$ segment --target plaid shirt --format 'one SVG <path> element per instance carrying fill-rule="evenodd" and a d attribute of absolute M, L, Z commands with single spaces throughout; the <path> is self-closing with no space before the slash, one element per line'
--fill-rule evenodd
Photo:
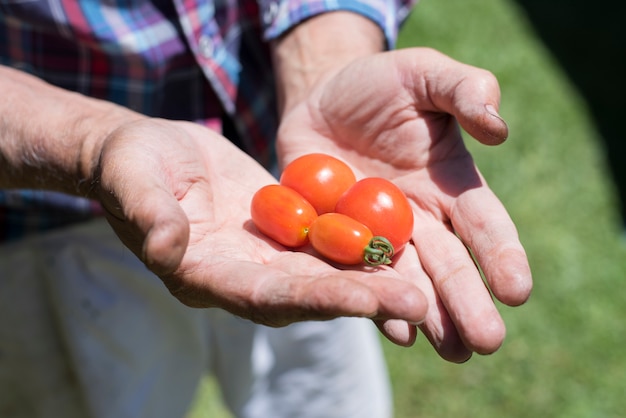
<path fill-rule="evenodd" d="M 349 10 L 365 16 L 378 23 L 385 33 L 389 49 L 394 46 L 400 22 L 407 16 L 414 0 L 131 0 L 124 2 L 103 2 L 96 0 L 42 0 L 22 1 L 0 0 L 0 64 L 14 67 L 33 74 L 55 85 L 93 97 L 117 103 L 149 116 L 196 121 L 218 131 L 225 119 L 231 127 L 228 137 L 267 167 L 273 160 L 273 140 L 277 125 L 274 83 L 267 41 L 280 35 L 299 22 L 314 15 L 330 10 Z M 94 202 L 53 192 L 29 190 L 0 190 L 0 241 L 18 238 L 27 234 L 85 220 L 100 214 L 99 206 Z"/>

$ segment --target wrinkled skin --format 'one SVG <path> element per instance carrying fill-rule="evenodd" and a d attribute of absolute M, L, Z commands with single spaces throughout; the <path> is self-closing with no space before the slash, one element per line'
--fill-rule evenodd
<path fill-rule="evenodd" d="M 483 179 L 463 143 L 458 123 L 477 140 L 488 145 L 496 145 L 504 141 L 508 134 L 507 126 L 496 113 L 500 99 L 497 81 L 490 72 L 458 63 L 431 49 L 409 49 L 380 54 L 357 61 L 315 91 L 309 99 L 284 116 L 277 145 L 282 162 L 286 163 L 300 155 L 314 150 L 338 156 L 350 163 L 360 176 L 381 176 L 392 180 L 402 188 L 413 203 L 415 222 L 412 243 L 396 261 L 394 268 L 404 279 L 420 288 L 428 299 L 430 308 L 421 329 L 444 358 L 462 362 L 474 352 L 491 353 L 498 349 L 505 337 L 505 326 L 467 249 L 469 247 L 484 272 L 489 288 L 502 303 L 515 306 L 525 302 L 531 291 L 532 281 L 527 259 L 514 225 L 505 209 Z M 416 329 L 409 325 L 392 321 L 378 324 L 398 344 L 411 344 Z"/>
<path fill-rule="evenodd" d="M 499 89 L 491 74 L 453 61 L 430 50 L 406 50 L 380 54 L 356 62 L 316 89 L 307 100 L 284 115 L 277 142 L 282 165 L 308 152 L 327 152 L 348 161 L 360 176 L 382 176 L 394 180 L 411 198 L 416 219 L 413 240 L 388 269 L 340 270 L 304 252 L 289 251 L 259 234 L 251 224 L 249 209 L 252 194 L 263 185 L 276 181 L 268 172 L 219 135 L 192 123 L 147 119 L 125 124 L 109 135 L 101 149 L 93 195 L 103 203 L 109 221 L 122 241 L 160 276 L 172 294 L 189 307 L 219 307 L 262 324 L 279 327 L 296 321 L 351 316 L 373 318 L 390 341 L 403 345 L 413 344 L 418 323 L 439 353 L 450 361 L 465 361 L 473 352 L 490 353 L 499 347 L 504 337 L 505 327 L 462 240 L 473 250 L 496 297 L 508 305 L 523 304 L 531 290 L 530 270 L 514 226 L 506 212 L 480 176 L 464 146 L 453 114 L 475 138 L 492 145 L 503 141 L 507 134 L 505 122 L 485 111 L 486 103 L 498 107 Z"/>
<path fill-rule="evenodd" d="M 414 322 L 422 321 L 427 306 L 425 298 L 417 288 L 404 281 L 393 270 L 372 274 L 356 271 L 340 271 L 306 253 L 289 251 L 259 233 L 250 220 L 250 203 L 253 193 L 262 186 L 276 181 L 267 171 L 224 138 L 196 124 L 148 119 L 123 126 L 112 134 L 103 148 L 99 164 L 100 175 L 96 192 L 107 212 L 107 218 L 122 241 L 156 273 L 160 276 L 172 294 L 185 304 L 195 307 L 220 307 L 261 324 L 280 326 L 307 319 L 326 319 L 342 316 L 359 316 L 375 318 L 400 318 Z"/>

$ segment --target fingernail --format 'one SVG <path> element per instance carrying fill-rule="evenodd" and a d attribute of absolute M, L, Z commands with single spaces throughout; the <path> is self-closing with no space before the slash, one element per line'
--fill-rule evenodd
<path fill-rule="evenodd" d="M 486 104 L 485 107 L 486 111 L 493 116 L 499 118 L 497 119 L 503 120 L 496 109 L 492 104 Z"/>
<path fill-rule="evenodd" d="M 500 116 L 494 105 L 490 104 L 486 104 L 484 107 L 488 114 L 495 118 L 499 121 L 498 126 L 491 124 L 491 130 L 487 131 L 487 133 L 493 140 L 485 143 L 492 145 L 498 145 L 505 141 L 508 136 L 508 126 L 504 119 Z"/>

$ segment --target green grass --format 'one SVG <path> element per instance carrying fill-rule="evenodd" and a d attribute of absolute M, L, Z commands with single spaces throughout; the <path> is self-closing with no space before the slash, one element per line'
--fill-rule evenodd
<path fill-rule="evenodd" d="M 474 358 L 462 365 L 446 363 L 437 356 L 424 338 L 419 339 L 414 347 L 403 348 L 384 343 L 394 389 L 396 418 L 428 417 L 508 418 L 523 417 L 574 418 L 621 417 L 626 409 L 626 303 L 622 285 L 626 275 L 626 247 L 620 239 L 613 187 L 606 165 L 600 140 L 583 100 L 526 20 L 515 2 L 509 0 L 447 1 L 422 0 L 401 32 L 399 47 L 416 46 L 434 47 L 461 61 L 488 69 L 499 78 L 502 90 L 501 114 L 510 126 L 510 139 L 500 147 L 484 147 L 467 137 L 467 143 L 478 165 L 491 186 L 505 204 L 517 225 L 530 260 L 535 282 L 533 295 L 527 304 L 518 308 L 500 307 L 509 331 L 504 346 L 494 355 Z M 217 403 L 217 387 L 208 379 L 199 394 L 192 418 L 229 416 L 219 409 L 206 410 Z"/>
<path fill-rule="evenodd" d="M 535 285 L 531 300 L 521 308 L 500 307 L 509 331 L 504 346 L 493 356 L 475 357 L 464 365 L 447 364 L 437 357 L 424 338 L 409 350 L 384 344 L 394 385 L 397 418 L 422 417 L 620 417 L 626 410 L 626 356 L 623 351 L 626 344 L 626 309 L 621 285 L 626 275 L 626 250 L 620 239 L 613 186 L 605 161 L 601 142 L 583 100 L 536 34 L 515 2 L 503 0 L 484 0 L 469 2 L 460 0 L 434 1 L 422 0 L 402 31 L 399 46 L 432 46 L 457 59 L 492 71 L 500 81 L 502 92 L 501 114 L 509 124 L 510 138 L 504 145 L 492 148 L 483 146 L 467 137 L 467 143 L 478 165 L 491 186 L 505 204 L 517 225 L 530 259 Z"/>
<path fill-rule="evenodd" d="M 208 376 L 203 379 L 198 391 L 195 402 L 186 418 L 232 418 L 232 414 L 230 412 L 224 405 L 222 401 L 219 386 L 215 378 Z"/>

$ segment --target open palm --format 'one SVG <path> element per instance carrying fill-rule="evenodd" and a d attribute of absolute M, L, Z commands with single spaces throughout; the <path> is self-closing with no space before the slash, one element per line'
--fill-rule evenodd
<path fill-rule="evenodd" d="M 107 218 L 122 241 L 160 277 L 173 295 L 187 305 L 200 308 L 219 307 L 256 322 L 272 326 L 282 326 L 296 321 L 328 319 L 343 316 L 356 316 L 377 319 L 399 318 L 409 322 L 418 322 L 424 319 L 427 303 L 420 290 L 402 280 L 397 272 L 387 269 L 371 274 L 361 271 L 341 271 L 304 252 L 291 251 L 262 236 L 252 225 L 250 219 L 250 203 L 253 193 L 262 186 L 277 181 L 257 163 L 223 137 L 194 123 L 147 119 L 118 129 L 106 142 L 100 157 L 100 175 L 96 194 L 107 212 Z"/>
<path fill-rule="evenodd" d="M 403 189 L 412 202 L 416 219 L 412 242 L 396 260 L 395 269 L 404 279 L 417 285 L 428 296 L 430 308 L 422 329 L 443 357 L 456 361 L 465 360 L 472 352 L 487 353 L 495 351 L 504 340 L 505 326 L 491 298 L 490 289 L 499 300 L 510 305 L 522 304 L 528 297 L 532 286 L 529 266 L 514 225 L 505 209 L 482 178 L 463 142 L 459 125 L 482 143 L 493 145 L 503 142 L 508 134 L 506 125 L 496 113 L 500 97 L 497 81 L 489 72 L 457 62 L 431 49 L 407 49 L 378 54 L 354 62 L 329 81 L 317 87 L 307 100 L 285 114 L 279 132 L 277 146 L 283 164 L 307 152 L 324 152 L 340 157 L 350 164 L 360 176 L 377 176 L 391 179 Z M 381 324 L 391 333 L 402 333 L 396 323 Z M 472 254 L 484 273 L 488 286 L 484 284 Z"/>

